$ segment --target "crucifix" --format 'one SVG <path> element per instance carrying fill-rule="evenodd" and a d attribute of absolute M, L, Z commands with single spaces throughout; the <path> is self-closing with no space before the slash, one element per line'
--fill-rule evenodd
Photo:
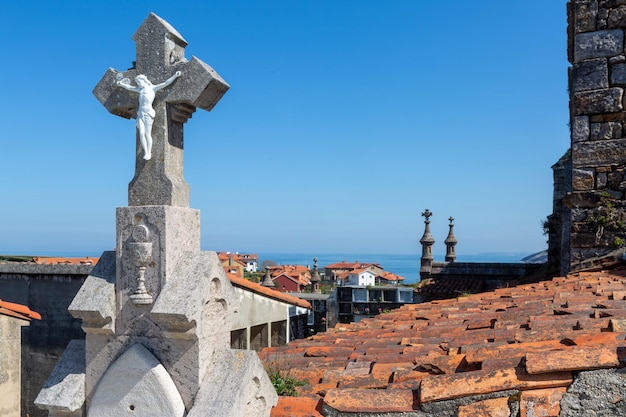
<path fill-rule="evenodd" d="M 110 113 L 126 118 L 137 118 L 135 175 L 129 186 L 129 206 L 165 205 L 189 207 L 189 186 L 183 176 L 183 126 L 197 108 L 210 111 L 230 87 L 210 66 L 194 56 L 188 61 L 183 54 L 187 43 L 173 27 L 152 12 L 133 36 L 136 46 L 136 60 L 130 69 L 122 72 L 109 68 L 94 90 L 94 95 Z M 135 80 L 136 86 L 131 85 L 130 80 Z"/>

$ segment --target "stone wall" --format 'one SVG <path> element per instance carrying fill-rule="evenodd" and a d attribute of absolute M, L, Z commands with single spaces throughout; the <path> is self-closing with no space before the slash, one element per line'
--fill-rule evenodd
<path fill-rule="evenodd" d="M 433 280 L 457 279 L 483 281 L 483 291 L 491 290 L 497 288 L 509 285 L 513 285 L 521 278 L 538 272 L 545 264 L 521 263 L 502 263 L 458 262 L 433 262 L 429 274 L 422 275 L 420 279 L 435 279 Z"/>
<path fill-rule="evenodd" d="M 553 174 L 553 213 L 547 218 L 548 249 L 548 266 L 551 271 L 558 271 L 562 275 L 566 274 L 569 269 L 570 249 L 570 235 L 571 231 L 569 226 L 571 222 L 570 210 L 564 204 L 564 197 L 571 192 L 571 176 L 572 172 L 571 157 L 571 153 L 569 148 L 564 155 L 552 166 Z"/>
<path fill-rule="evenodd" d="M 7 417 L 20 417 L 20 411 L 21 373 L 20 365 L 21 361 L 21 351 L 20 347 L 21 331 L 22 326 L 28 326 L 30 322 L 2 314 L 0 314 L 0 416 Z"/>
<path fill-rule="evenodd" d="M 626 214 L 626 112 L 624 108 L 624 89 L 626 85 L 626 57 L 624 46 L 626 23 L 626 0 L 571 0 L 568 4 L 568 58 L 571 64 L 569 74 L 571 146 L 572 168 L 571 192 L 564 200 L 570 211 L 571 221 L 564 223 L 564 227 L 569 227 L 570 239 L 569 270 L 575 269 L 586 259 L 602 256 L 625 244 Z"/>
<path fill-rule="evenodd" d="M 0 263 L 0 296 L 2 300 L 22 304 L 41 314 L 43 320 L 33 320 L 28 327 L 22 328 L 22 399 L 21 403 L 22 415 L 33 417 L 43 417 L 48 414 L 34 406 L 33 402 L 70 340 L 84 338 L 80 321 L 72 317 L 66 310 L 91 269 L 92 265 L 40 265 L 28 263 Z"/>

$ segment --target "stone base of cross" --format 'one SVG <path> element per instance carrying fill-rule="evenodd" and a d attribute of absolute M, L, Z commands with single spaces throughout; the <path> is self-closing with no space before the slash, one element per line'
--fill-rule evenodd
<path fill-rule="evenodd" d="M 197 107 L 210 111 L 230 87 L 210 66 L 195 57 L 188 61 L 183 54 L 188 42 L 170 25 L 152 12 L 132 37 L 136 44 L 137 57 L 134 67 L 124 73 L 109 68 L 94 90 L 94 94 L 110 113 L 126 118 L 137 118 L 137 146 L 135 175 L 129 186 L 129 206 L 156 205 L 189 206 L 189 187 L 183 176 L 183 150 L 184 144 L 183 125 L 191 116 Z M 139 76 L 143 74 L 156 88 L 161 83 L 176 77 L 177 70 L 181 75 L 176 80 L 152 92 L 152 96 L 142 93 Z M 141 146 L 142 138 L 146 133 L 152 137 L 151 158 L 146 160 L 145 146 Z M 141 125 L 145 125 L 144 118 L 149 121 L 149 132 L 142 132 Z M 134 81 L 137 85 L 127 89 L 120 83 L 121 79 L 127 87 Z"/>

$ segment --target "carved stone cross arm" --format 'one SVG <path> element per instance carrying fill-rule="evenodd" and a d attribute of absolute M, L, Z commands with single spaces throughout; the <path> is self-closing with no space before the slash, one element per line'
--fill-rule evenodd
<path fill-rule="evenodd" d="M 174 28 L 152 12 L 133 36 L 136 43 L 137 55 L 134 67 L 124 72 L 109 68 L 93 91 L 100 103 L 111 113 L 126 118 L 137 118 L 140 91 L 136 87 L 124 88 L 143 74 L 153 85 L 153 97 L 144 98 L 141 114 L 146 115 L 146 101 L 151 102 L 149 125 L 151 135 L 148 148 L 140 131 L 145 129 L 145 123 L 137 122 L 137 144 L 135 176 L 129 186 L 129 205 L 170 205 L 187 207 L 189 203 L 189 188 L 183 176 L 183 126 L 198 107 L 209 112 L 227 91 L 229 86 L 209 65 L 193 56 L 188 62 L 184 55 L 186 42 Z M 125 86 L 118 84 L 118 80 L 124 80 Z"/>

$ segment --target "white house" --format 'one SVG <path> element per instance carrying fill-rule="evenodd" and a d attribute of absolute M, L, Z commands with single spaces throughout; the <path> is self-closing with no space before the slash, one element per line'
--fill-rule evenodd
<path fill-rule="evenodd" d="M 348 276 L 347 285 L 364 286 L 375 286 L 376 274 L 366 267 L 365 269 L 356 269 L 349 272 Z"/>
<path fill-rule="evenodd" d="M 257 272 L 258 268 L 258 255 L 256 254 L 237 254 L 237 259 L 244 263 L 245 263 L 245 270 L 248 272 Z"/>

